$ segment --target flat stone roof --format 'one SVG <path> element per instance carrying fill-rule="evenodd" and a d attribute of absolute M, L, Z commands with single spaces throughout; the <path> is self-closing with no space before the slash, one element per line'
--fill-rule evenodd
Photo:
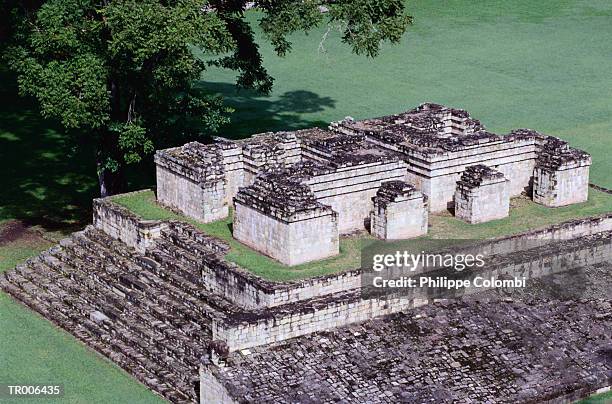
<path fill-rule="evenodd" d="M 250 186 L 241 188 L 235 197 L 235 201 L 276 217 L 286 218 L 297 213 L 317 210 L 322 211 L 330 211 L 330 208 L 317 201 L 313 192 L 305 182 L 313 176 L 333 172 L 332 168 L 323 163 L 309 161 L 304 163 L 297 163 L 289 167 L 273 169 L 260 174 Z"/>
<path fill-rule="evenodd" d="M 462 174 L 458 184 L 466 188 L 476 188 L 482 185 L 501 182 L 505 180 L 504 174 L 496 170 L 482 164 L 476 164 L 478 165 L 468 166 Z"/>

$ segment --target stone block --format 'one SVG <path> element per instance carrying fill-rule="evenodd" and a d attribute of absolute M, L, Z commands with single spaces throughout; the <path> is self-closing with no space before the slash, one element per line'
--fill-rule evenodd
<path fill-rule="evenodd" d="M 480 223 L 503 218 L 508 216 L 509 212 L 509 183 L 502 173 L 489 167 L 482 165 L 468 166 L 460 179 L 457 183 L 457 188 L 455 193 L 454 204 L 455 216 L 469 223 Z"/>
<path fill-rule="evenodd" d="M 251 187 L 242 188 L 234 199 L 235 212 L 233 226 L 233 237 L 246 245 L 287 265 L 295 265 L 325 258 L 339 254 L 338 214 L 329 207 L 317 202 L 309 188 L 288 178 L 262 175 L 255 182 Z"/>
<path fill-rule="evenodd" d="M 558 207 L 587 201 L 588 196 L 589 171 L 592 157 L 583 151 L 571 148 L 565 142 L 555 138 L 549 138 L 543 145 L 534 170 L 533 185 L 533 200 L 537 203 L 550 207 Z"/>
<path fill-rule="evenodd" d="M 406 239 L 420 236 L 427 233 L 428 220 L 427 199 L 422 193 L 403 181 L 391 181 L 383 183 L 377 192 L 376 196 L 372 198 L 374 206 L 370 219 L 370 230 L 373 236 L 378 238 L 387 240 L 400 239 Z"/>

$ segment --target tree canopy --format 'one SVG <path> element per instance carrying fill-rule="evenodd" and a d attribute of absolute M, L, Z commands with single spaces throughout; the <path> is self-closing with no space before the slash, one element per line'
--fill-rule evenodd
<path fill-rule="evenodd" d="M 20 17 L 7 53 L 10 66 L 17 72 L 20 91 L 37 99 L 43 116 L 58 119 L 67 128 L 95 140 L 97 145 L 97 168 L 103 196 L 124 190 L 123 166 L 140 160 L 154 149 L 156 142 L 164 137 L 182 135 L 193 139 L 201 135 L 201 131 L 215 131 L 228 121 L 230 111 L 220 97 L 196 91 L 193 86 L 208 66 L 213 65 L 237 71 L 237 86 L 268 93 L 274 83 L 263 64 L 252 26 L 245 18 L 245 9 L 252 5 L 262 12 L 258 23 L 264 35 L 281 57 L 291 50 L 290 33 L 310 30 L 322 24 L 333 24 L 342 28 L 342 39 L 355 53 L 373 57 L 377 55 L 383 42 L 398 43 L 412 20 L 406 13 L 402 0 L 263 0 L 252 3 L 242 0 L 48 0 L 27 9 L 22 4 L 13 10 Z M 205 61 L 194 55 L 193 48 L 198 48 L 208 57 Z"/>

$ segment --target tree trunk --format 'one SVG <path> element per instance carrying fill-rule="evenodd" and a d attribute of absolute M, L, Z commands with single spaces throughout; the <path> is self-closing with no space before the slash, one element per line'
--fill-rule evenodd
<path fill-rule="evenodd" d="M 125 178 L 124 168 L 122 164 L 114 171 L 107 168 L 102 168 L 100 163 L 98 166 L 98 176 L 100 188 L 100 196 L 105 197 L 125 192 L 127 188 L 127 182 Z"/>
<path fill-rule="evenodd" d="M 122 153 L 119 149 L 118 142 L 118 138 L 116 134 L 109 131 L 103 131 L 100 137 L 97 153 L 97 170 L 100 188 L 100 196 L 105 197 L 121 193 L 127 191 L 127 182 L 125 176 L 125 164 Z M 109 164 L 109 160 L 114 163 Z"/>

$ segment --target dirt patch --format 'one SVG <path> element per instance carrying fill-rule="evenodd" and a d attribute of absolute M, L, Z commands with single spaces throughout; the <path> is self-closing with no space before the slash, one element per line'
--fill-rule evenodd
<path fill-rule="evenodd" d="M 25 242 L 38 243 L 45 242 L 45 239 L 36 231 L 31 229 L 22 222 L 18 220 L 12 220 L 0 226 L 0 246 L 4 245 L 17 240 Z"/>

